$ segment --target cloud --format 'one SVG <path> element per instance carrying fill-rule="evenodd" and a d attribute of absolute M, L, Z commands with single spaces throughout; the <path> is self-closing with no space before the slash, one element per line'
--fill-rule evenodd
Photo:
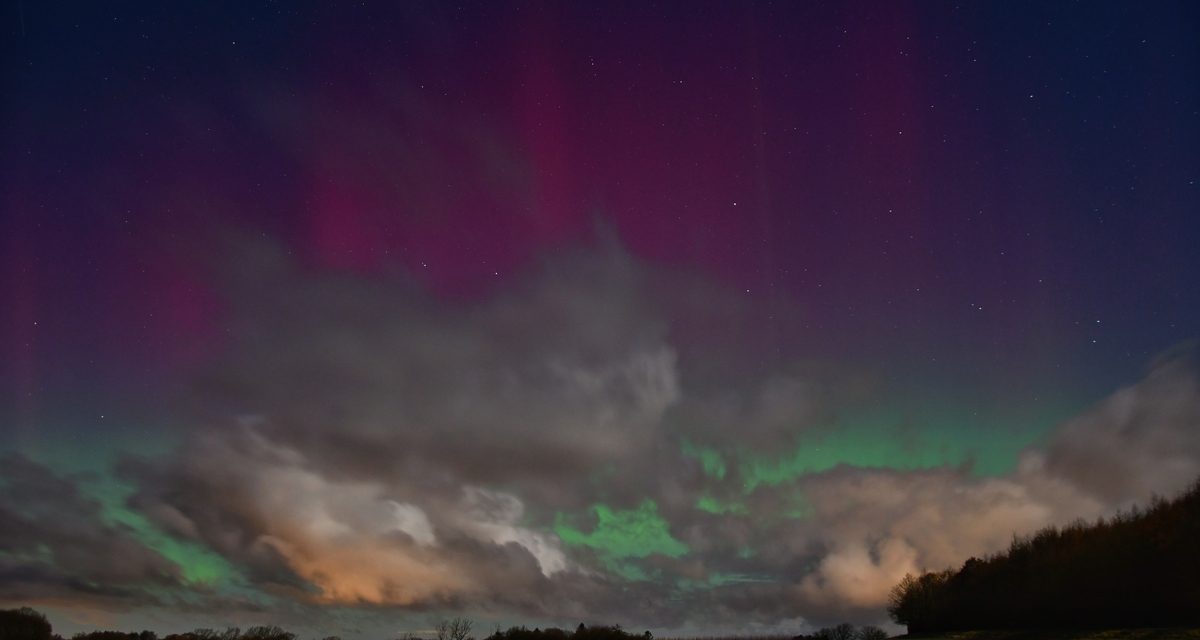
<path fill-rule="evenodd" d="M 908 573 L 915 573 L 917 552 L 902 538 L 889 537 L 869 548 L 858 542 L 844 543 L 823 558 L 814 572 L 805 577 L 801 583 L 802 594 L 812 601 L 831 608 L 876 607 L 885 600 L 889 589 Z"/>
<path fill-rule="evenodd" d="M 519 525 L 525 510 L 523 503 L 514 495 L 477 487 L 465 487 L 462 513 L 467 517 L 459 523 L 465 531 L 472 532 L 480 539 L 500 545 L 515 544 L 523 548 L 535 557 L 543 575 L 548 577 L 567 570 L 570 566 L 565 554 L 556 540 L 551 536 Z"/>
<path fill-rule="evenodd" d="M 1170 495 L 1200 475 L 1200 378 L 1197 374 L 1195 345 L 1185 345 L 1162 356 L 1154 362 L 1144 379 L 1115 393 L 1085 413 L 1063 424 L 1055 433 L 1044 452 L 1030 452 L 1025 462 L 1026 466 L 1067 482 L 1107 504 L 1127 505 L 1145 501 L 1150 494 Z"/>
<path fill-rule="evenodd" d="M 130 504 L 172 535 L 213 549 L 242 570 L 251 585 L 284 601 L 418 611 L 457 610 L 558 622 L 611 620 L 656 627 L 720 626 L 731 618 L 766 629 L 794 620 L 878 622 L 888 590 L 907 572 L 944 568 L 1005 547 L 1014 536 L 1176 491 L 1200 472 L 1197 372 L 1189 357 L 1173 356 L 1156 363 L 1145 378 L 1057 428 L 1009 474 L 981 478 L 966 465 L 904 465 L 922 424 L 883 436 L 898 469 L 845 464 L 874 457 L 797 459 L 796 468 L 764 482 L 747 462 L 826 442 L 848 408 L 878 400 L 881 384 L 871 372 L 791 358 L 754 368 L 732 356 L 741 337 L 709 335 L 714 315 L 740 327 L 759 311 L 705 307 L 725 294 L 697 278 L 650 267 L 613 248 L 556 255 L 518 281 L 475 300 L 440 301 L 405 279 L 306 272 L 266 245 L 242 253 L 232 293 L 232 343 L 200 379 L 192 402 L 195 428 L 174 456 L 125 464 L 125 477 L 139 488 Z M 871 432 L 862 430 L 838 445 L 856 448 Z"/>
<path fill-rule="evenodd" d="M 306 274 L 291 265 L 270 263 L 270 256 L 258 258 L 234 301 L 239 312 L 234 346 L 203 380 L 201 406 L 251 418 L 265 438 L 304 451 L 309 463 L 337 475 L 393 482 L 507 484 L 550 503 L 571 503 L 578 476 L 651 446 L 664 414 L 679 398 L 675 350 L 665 341 L 666 323 L 653 312 L 654 303 L 639 286 L 639 270 L 627 256 L 574 256 L 532 277 L 529 283 L 476 303 L 445 305 L 402 282 Z"/>
<path fill-rule="evenodd" d="M 173 535 L 211 547 L 245 569 L 251 581 L 274 593 L 317 602 L 429 608 L 468 603 L 483 607 L 511 605 L 523 611 L 572 610 L 571 593 L 592 593 L 599 578 L 571 560 L 548 526 L 556 510 L 585 508 L 598 492 L 593 479 L 617 461 L 639 461 L 661 441 L 663 417 L 680 395 L 675 353 L 665 340 L 665 324 L 649 311 L 654 302 L 639 290 L 639 270 L 625 255 L 573 256 L 536 276 L 533 282 L 454 312 L 403 282 L 307 274 L 275 260 L 269 248 L 249 256 L 256 282 L 241 292 L 237 342 L 203 379 L 195 400 L 203 420 L 176 458 L 127 464 L 126 477 L 141 488 L 133 504 Z M 655 478 L 639 477 L 632 484 L 652 483 Z"/>
<path fill-rule="evenodd" d="M 158 601 L 149 589 L 176 586 L 181 579 L 178 567 L 142 543 L 134 530 L 105 518 L 101 503 L 81 491 L 77 479 L 59 476 L 43 465 L 18 454 L 9 454 L 0 460 L 0 599 L 6 602 L 102 600 L 110 607 L 122 608 Z"/>
<path fill-rule="evenodd" d="M 1046 447 L 1026 450 L 1015 473 L 999 478 L 975 478 L 963 469 L 942 469 L 914 472 L 841 468 L 799 480 L 818 526 L 813 534 L 827 549 L 812 571 L 802 578 L 799 597 L 806 606 L 878 608 L 885 603 L 888 590 L 905 573 L 956 567 L 967 558 L 1005 549 L 1013 536 L 1081 518 L 1090 519 L 1148 500 L 1150 496 L 1175 494 L 1200 475 L 1200 394 L 1193 350 L 1187 349 L 1156 361 L 1143 380 L 1119 391 L 1054 430 Z"/>

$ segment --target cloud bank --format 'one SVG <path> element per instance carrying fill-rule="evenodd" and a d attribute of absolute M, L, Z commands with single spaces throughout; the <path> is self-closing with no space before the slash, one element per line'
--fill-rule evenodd
<path fill-rule="evenodd" d="M 200 377 L 186 408 L 194 427 L 171 457 L 124 462 L 121 477 L 135 488 L 127 505 L 171 537 L 214 552 L 236 569 L 238 587 L 261 595 L 268 604 L 426 612 L 452 610 L 499 618 L 568 623 L 584 619 L 658 628 L 718 628 L 732 621 L 762 629 L 844 619 L 879 621 L 888 590 L 906 573 L 943 568 L 1006 547 L 1014 534 L 1101 514 L 1180 489 L 1200 473 L 1200 385 L 1189 349 L 1154 362 L 1144 378 L 1056 428 L 1003 475 L 981 476 L 963 459 L 954 464 L 908 464 L 919 452 L 881 431 L 882 456 L 840 448 L 830 459 L 770 475 L 754 463 L 793 449 L 813 454 L 831 441 L 830 423 L 876 391 L 870 373 L 791 357 L 748 365 L 739 331 L 713 332 L 713 327 L 750 327 L 760 310 L 693 276 L 651 268 L 615 248 L 558 255 L 531 270 L 521 282 L 471 301 L 437 299 L 405 279 L 307 272 L 267 245 L 244 251 L 229 292 L 233 315 L 229 345 Z M 154 606 L 147 583 L 168 590 L 222 590 L 183 583 L 177 567 L 104 519 L 72 483 L 23 458 L 4 465 L 0 512 L 4 598 L 113 598 L 134 606 Z"/>

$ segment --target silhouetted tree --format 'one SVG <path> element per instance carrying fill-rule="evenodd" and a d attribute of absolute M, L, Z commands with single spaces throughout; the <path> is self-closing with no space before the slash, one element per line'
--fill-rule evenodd
<path fill-rule="evenodd" d="M 856 640 L 885 640 L 889 637 L 886 631 L 879 627 L 871 625 L 866 625 L 859 629 L 856 636 Z"/>
<path fill-rule="evenodd" d="M 149 634 L 148 639 L 153 640 L 157 637 L 153 632 L 145 631 L 139 633 L 102 630 L 76 633 L 72 636 L 72 640 L 142 640 L 147 637 L 145 634 Z"/>
<path fill-rule="evenodd" d="M 531 630 L 524 627 L 512 627 L 504 631 L 497 630 L 485 640 L 647 640 L 649 632 L 638 635 L 631 634 L 621 629 L 619 625 L 607 626 L 593 626 L 589 627 L 581 623 L 572 634 L 558 628 L 535 629 Z"/>
<path fill-rule="evenodd" d="M 29 607 L 20 607 L 22 608 L 0 611 L 0 640 L 50 640 L 52 632 L 51 624 L 43 614 Z"/>
<path fill-rule="evenodd" d="M 437 640 L 466 640 L 473 626 L 473 622 L 470 619 L 461 617 L 457 617 L 447 620 L 443 619 L 438 625 L 436 631 Z"/>
<path fill-rule="evenodd" d="M 854 626 L 848 623 L 842 623 L 832 627 L 821 628 L 815 635 L 825 640 L 855 640 L 855 630 Z"/>
<path fill-rule="evenodd" d="M 296 640 L 296 635 L 277 626 L 268 625 L 266 626 L 256 626 L 248 628 L 244 633 L 242 633 L 239 640 Z M 219 640 L 230 640 L 232 639 L 222 638 Z"/>

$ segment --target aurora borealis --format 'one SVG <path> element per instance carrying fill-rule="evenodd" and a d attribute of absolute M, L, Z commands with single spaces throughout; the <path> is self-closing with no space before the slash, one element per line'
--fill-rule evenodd
<path fill-rule="evenodd" d="M 1200 377 L 1193 344 L 1200 335 L 1200 8 L 1194 3 L 374 3 L 18 3 L 4 8 L 0 229 L 0 604 L 46 610 L 59 634 L 96 627 L 169 630 L 277 623 L 308 637 L 389 638 L 426 633 L 441 616 L 469 615 L 478 625 L 612 623 L 657 634 L 798 633 L 833 622 L 882 623 L 887 590 L 908 572 L 944 568 L 1005 547 L 1015 534 L 1104 514 L 1180 490 L 1200 474 Z"/>

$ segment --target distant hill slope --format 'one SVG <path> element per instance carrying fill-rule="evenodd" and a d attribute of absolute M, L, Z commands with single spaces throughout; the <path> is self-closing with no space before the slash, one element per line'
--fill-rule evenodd
<path fill-rule="evenodd" d="M 889 612 L 897 623 L 907 625 L 910 633 L 991 629 L 1072 629 L 1200 627 L 1200 479 L 1185 493 L 1169 501 L 1156 499 L 1149 508 L 1121 514 L 1089 525 L 1081 521 L 1061 529 L 1047 528 L 1028 538 L 1015 538 L 1008 551 L 982 560 L 972 557 L 959 569 L 907 577 L 892 590 Z"/>

